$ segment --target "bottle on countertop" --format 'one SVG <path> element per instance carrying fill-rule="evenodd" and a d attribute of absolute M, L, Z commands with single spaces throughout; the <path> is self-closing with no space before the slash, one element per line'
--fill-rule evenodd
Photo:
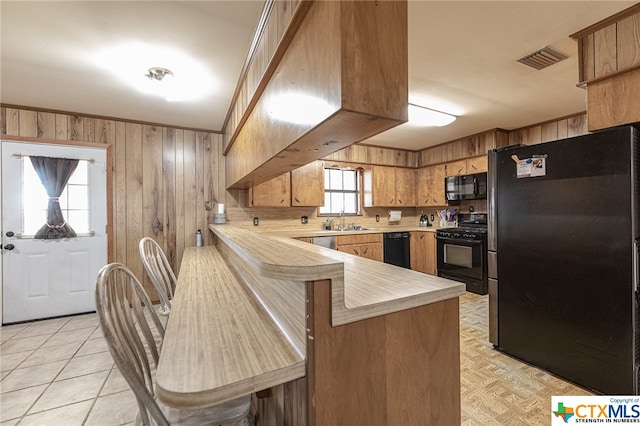
<path fill-rule="evenodd" d="M 202 247 L 203 244 L 202 233 L 200 229 L 198 229 L 196 235 L 196 246 L 198 247 Z"/>

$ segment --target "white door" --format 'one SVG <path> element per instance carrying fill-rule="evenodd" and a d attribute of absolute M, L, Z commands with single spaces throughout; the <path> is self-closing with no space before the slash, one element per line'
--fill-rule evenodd
<path fill-rule="evenodd" d="M 95 311 L 94 292 L 98 270 L 107 263 L 106 207 L 106 149 L 3 141 L 1 147 L 2 165 L 2 291 L 2 324 L 86 312 Z M 46 213 L 48 197 L 31 164 L 28 155 L 77 159 L 81 160 L 59 201 L 66 221 L 77 233 L 78 237 L 52 240 L 33 239 L 34 232 L 46 222 Z"/>

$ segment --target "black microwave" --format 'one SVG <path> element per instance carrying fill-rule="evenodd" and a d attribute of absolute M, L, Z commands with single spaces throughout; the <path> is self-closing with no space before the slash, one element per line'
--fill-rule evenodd
<path fill-rule="evenodd" d="M 471 200 L 476 199 L 487 199 L 487 173 L 478 173 L 476 174 L 446 177 L 445 180 L 445 193 L 447 201 Z"/>

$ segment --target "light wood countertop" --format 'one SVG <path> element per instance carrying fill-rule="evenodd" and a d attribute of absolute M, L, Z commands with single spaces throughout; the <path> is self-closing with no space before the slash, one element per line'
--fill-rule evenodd
<path fill-rule="evenodd" d="M 305 364 L 304 355 L 300 354 L 272 321 L 259 303 L 237 279 L 215 246 L 185 248 L 171 313 L 167 326 L 156 377 L 156 391 L 159 399 L 166 404 L 175 407 L 192 408 L 215 404 L 305 376 Z"/>
<path fill-rule="evenodd" d="M 289 232 L 257 232 L 226 225 L 210 225 L 211 231 L 243 259 L 267 277 L 289 280 L 308 281 L 328 279 L 332 280 L 332 322 L 334 326 L 357 321 L 457 297 L 465 293 L 465 285 L 462 283 L 355 256 L 294 240 L 291 236 L 309 236 L 309 232 L 301 234 L 298 230 Z M 340 235 L 346 232 L 329 231 L 331 235 Z M 414 230 L 426 230 L 416 226 Z M 380 230 L 359 232 L 382 232 Z"/>

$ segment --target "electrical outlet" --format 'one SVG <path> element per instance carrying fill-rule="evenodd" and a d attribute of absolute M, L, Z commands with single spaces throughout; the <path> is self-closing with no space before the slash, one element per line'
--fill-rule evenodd
<path fill-rule="evenodd" d="M 301 224 L 307 224 L 308 222 L 308 217 L 306 216 L 301 216 Z"/>
<path fill-rule="evenodd" d="M 474 206 L 469 206 L 469 211 L 470 213 L 475 211 L 475 210 Z"/>
<path fill-rule="evenodd" d="M 254 217 L 253 220 L 253 224 L 254 226 L 258 226 L 259 224 L 259 219 L 258 217 Z"/>
<path fill-rule="evenodd" d="M 376 215 L 376 222 L 379 222 L 380 221 L 380 217 L 377 213 Z"/>
<path fill-rule="evenodd" d="M 434 214 L 431 214 L 430 217 L 431 222 L 434 222 L 435 218 Z"/>

